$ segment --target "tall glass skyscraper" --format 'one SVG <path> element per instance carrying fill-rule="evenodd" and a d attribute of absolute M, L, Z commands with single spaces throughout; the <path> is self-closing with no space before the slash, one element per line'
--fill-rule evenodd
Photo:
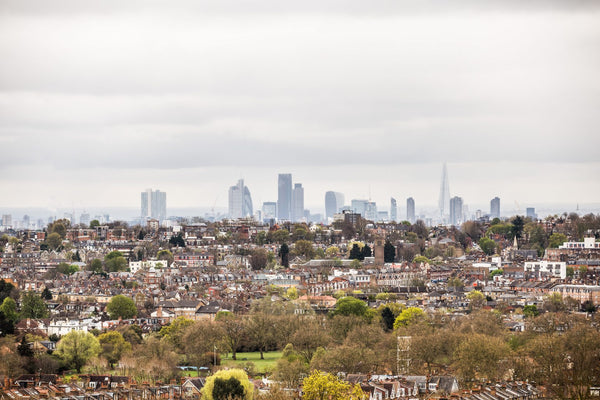
<path fill-rule="evenodd" d="M 248 188 L 244 184 L 244 180 L 240 179 L 236 185 L 229 188 L 229 218 L 245 218 L 253 215 L 253 208 L 251 196 Z"/>
<path fill-rule="evenodd" d="M 152 189 L 148 189 L 141 193 L 141 217 L 142 221 L 149 219 L 155 219 L 162 221 L 166 219 L 166 192 L 161 192 L 160 190 L 152 191 Z"/>
<path fill-rule="evenodd" d="M 327 191 L 325 195 L 325 201 L 326 219 L 329 223 L 329 219 L 333 219 L 334 214 L 339 213 L 344 204 L 344 196 L 342 193 L 331 191 Z"/>
<path fill-rule="evenodd" d="M 390 214 L 389 214 L 391 222 L 392 221 L 397 221 L 397 203 L 396 199 L 392 197 L 390 200 Z"/>
<path fill-rule="evenodd" d="M 500 197 L 496 197 L 491 200 L 490 205 L 490 217 L 493 218 L 499 218 L 500 216 Z"/>
<path fill-rule="evenodd" d="M 303 220 L 304 216 L 304 190 L 301 183 L 295 183 L 294 186 L 292 198 L 292 217 L 291 219 L 294 223 Z"/>
<path fill-rule="evenodd" d="M 449 214 L 450 210 L 450 195 L 448 177 L 446 163 L 444 163 L 443 166 L 442 176 L 440 190 L 439 201 L 438 205 L 439 207 L 440 216 L 443 220 L 445 216 Z"/>
<path fill-rule="evenodd" d="M 291 220 L 292 202 L 292 174 L 278 174 L 278 189 L 277 212 L 277 218 L 280 220 Z"/>
<path fill-rule="evenodd" d="M 407 219 L 411 224 L 415 222 L 415 202 L 413 198 L 409 197 L 406 202 L 407 206 L 407 213 L 406 217 Z"/>

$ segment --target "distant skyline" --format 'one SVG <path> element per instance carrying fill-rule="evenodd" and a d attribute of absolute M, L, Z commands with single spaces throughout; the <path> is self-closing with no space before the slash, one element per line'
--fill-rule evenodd
<path fill-rule="evenodd" d="M 469 207 L 476 205 L 488 213 L 490 199 L 499 196 L 503 210 L 551 203 L 572 204 L 600 203 L 600 51 L 600 2 L 583 0 L 575 2 L 541 1 L 521 2 L 460 0 L 447 4 L 383 0 L 370 3 L 308 0 L 299 4 L 252 0 L 241 4 L 183 1 L 172 4 L 152 0 L 106 1 L 99 4 L 74 0 L 5 0 L 0 3 L 0 187 L 0 208 L 33 207 L 80 210 L 138 206 L 140 192 L 151 186 L 169 194 L 168 208 L 227 208 L 229 186 L 241 178 L 250 190 L 255 209 L 278 199 L 277 175 L 286 172 L 303 185 L 305 208 L 322 213 L 326 191 L 342 192 L 346 199 L 371 199 L 386 211 L 392 196 L 402 208 L 407 197 L 414 197 L 417 210 L 438 204 L 441 166 L 447 162 L 451 196 L 460 196 Z"/>

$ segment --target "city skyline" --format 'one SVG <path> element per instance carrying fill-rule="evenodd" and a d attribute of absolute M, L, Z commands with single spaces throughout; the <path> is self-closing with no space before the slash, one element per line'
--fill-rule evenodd
<path fill-rule="evenodd" d="M 600 202 L 600 162 L 598 157 L 600 116 L 598 37 L 600 4 L 589 0 L 567 5 L 556 2 L 516 2 L 459 0 L 458 5 L 434 6 L 406 1 L 325 5 L 311 0 L 298 5 L 264 1 L 242 6 L 198 4 L 187 0 L 175 7 L 159 2 L 142 3 L 109 1 L 103 7 L 87 2 L 61 0 L 58 4 L 23 0 L 5 0 L 0 7 L 0 143 L 4 155 L 0 159 L 0 207 L 45 207 L 56 209 L 123 207 L 138 203 L 140 187 L 158 187 L 169 193 L 169 207 L 227 207 L 228 185 L 242 178 L 252 190 L 254 205 L 277 200 L 277 172 L 286 171 L 303 183 L 305 209 L 321 207 L 324 193 L 335 189 L 350 199 L 371 199 L 381 205 L 411 196 L 420 207 L 437 204 L 440 166 L 446 160 L 453 194 L 487 211 L 490 199 L 497 195 L 508 209 L 546 202 L 577 205 Z"/>

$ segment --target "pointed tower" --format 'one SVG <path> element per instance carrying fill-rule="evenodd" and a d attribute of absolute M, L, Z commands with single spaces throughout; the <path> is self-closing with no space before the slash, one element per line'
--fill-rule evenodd
<path fill-rule="evenodd" d="M 438 205 L 439 207 L 440 217 L 443 219 L 445 215 L 448 215 L 450 207 L 449 208 L 450 198 L 449 185 L 448 180 L 446 163 L 444 163 L 443 166 L 441 183 L 440 190 L 439 201 Z"/>

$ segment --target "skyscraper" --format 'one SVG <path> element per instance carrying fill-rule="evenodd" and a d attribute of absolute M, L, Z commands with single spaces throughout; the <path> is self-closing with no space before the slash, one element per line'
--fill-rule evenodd
<path fill-rule="evenodd" d="M 392 197 L 390 200 L 390 220 L 393 221 L 397 221 L 397 203 L 396 199 Z"/>
<path fill-rule="evenodd" d="M 444 163 L 443 166 L 442 176 L 440 190 L 438 206 L 439 206 L 440 217 L 443 219 L 449 212 L 450 204 L 449 206 L 450 200 L 450 195 L 448 178 L 447 171 L 446 163 Z"/>
<path fill-rule="evenodd" d="M 271 220 L 275 220 L 277 217 L 277 203 L 275 202 L 263 202 L 262 211 L 262 217 L 264 222 L 270 222 Z"/>
<path fill-rule="evenodd" d="M 141 193 L 141 216 L 142 220 L 146 220 L 151 218 L 156 220 L 163 221 L 166 217 L 166 193 L 159 190 L 152 191 L 152 189 L 148 189 Z"/>
<path fill-rule="evenodd" d="M 360 214 L 364 218 L 366 214 L 368 204 L 368 200 L 364 200 L 354 199 L 352 200 L 351 201 L 351 207 L 353 212 L 356 213 Z"/>
<path fill-rule="evenodd" d="M 530 218 L 535 221 L 538 217 L 535 211 L 535 208 L 533 207 L 530 207 L 526 208 L 526 217 L 529 218 Z"/>
<path fill-rule="evenodd" d="M 378 220 L 378 214 L 376 202 L 368 201 L 366 205 L 366 208 L 364 216 L 366 220 L 374 221 L 374 222 Z"/>
<path fill-rule="evenodd" d="M 413 198 L 409 197 L 406 202 L 407 206 L 407 213 L 406 217 L 407 219 L 411 224 L 415 222 L 415 203 Z"/>
<path fill-rule="evenodd" d="M 278 174 L 278 189 L 277 212 L 277 216 L 279 220 L 291 220 L 292 200 L 292 174 Z"/>
<path fill-rule="evenodd" d="M 490 205 L 490 217 L 493 218 L 499 218 L 500 216 L 500 197 L 496 197 L 491 200 Z"/>
<path fill-rule="evenodd" d="M 253 215 L 253 209 L 251 195 L 248 188 L 244 184 L 244 180 L 240 179 L 235 186 L 231 186 L 229 189 L 229 218 L 244 218 Z"/>
<path fill-rule="evenodd" d="M 330 191 L 327 191 L 325 195 L 325 200 L 326 220 L 333 219 L 335 213 L 339 213 L 344 204 L 344 196 L 342 193 Z"/>
<path fill-rule="evenodd" d="M 463 201 L 461 197 L 456 196 L 451 198 L 449 204 L 450 218 L 449 220 L 451 225 L 459 225 L 463 220 Z"/>
<path fill-rule="evenodd" d="M 293 190 L 292 197 L 292 221 L 295 222 L 300 221 L 304 219 L 304 190 L 301 183 L 296 183 Z"/>

